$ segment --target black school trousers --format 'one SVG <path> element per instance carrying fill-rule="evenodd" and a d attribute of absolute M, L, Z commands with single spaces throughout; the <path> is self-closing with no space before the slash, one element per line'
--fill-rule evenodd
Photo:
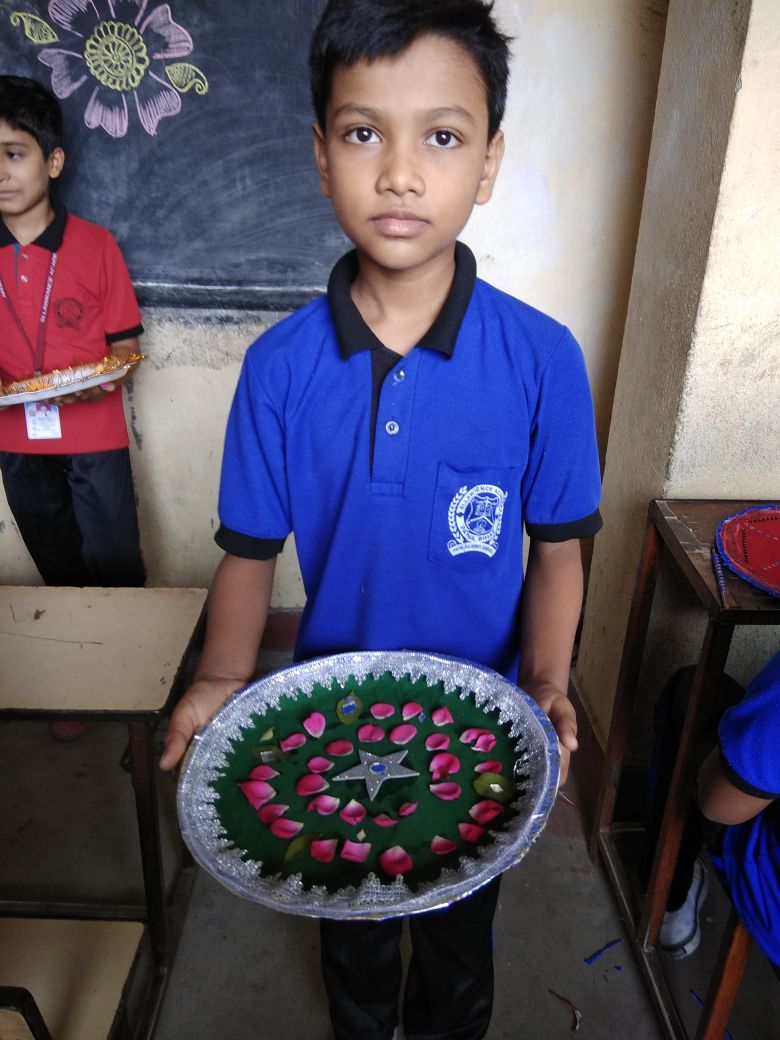
<path fill-rule="evenodd" d="M 404 919 L 408 921 L 413 949 L 403 999 L 403 1021 L 406 1040 L 480 1040 L 487 1032 L 492 1009 L 493 989 L 492 924 L 499 892 L 500 877 L 477 891 L 473 895 L 442 910 L 383 921 L 347 921 L 325 920 L 320 921 L 322 968 L 336 1040 L 390 1040 L 397 1021 L 402 968 L 399 943 Z"/>
<path fill-rule="evenodd" d="M 0 468 L 7 500 L 23 540 L 46 585 L 57 586 L 135 587 L 144 585 L 145 569 L 141 552 L 129 448 L 108 451 L 71 454 L 31 454 L 0 452 Z"/>

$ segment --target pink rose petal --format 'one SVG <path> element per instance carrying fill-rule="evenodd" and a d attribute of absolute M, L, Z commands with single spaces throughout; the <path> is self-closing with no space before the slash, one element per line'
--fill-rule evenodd
<path fill-rule="evenodd" d="M 305 774 L 296 782 L 296 793 L 302 796 L 317 794 L 327 789 L 329 786 L 328 782 L 321 775 L 313 774 Z"/>
<path fill-rule="evenodd" d="M 333 762 L 322 756 L 315 756 L 307 761 L 307 766 L 310 772 L 315 773 L 323 773 L 329 771 L 333 766 Z"/>
<path fill-rule="evenodd" d="M 280 747 L 283 752 L 291 751 L 299 748 L 305 744 L 307 739 L 305 735 L 301 733 L 295 733 L 280 741 Z"/>
<path fill-rule="evenodd" d="M 386 814 L 382 813 L 372 818 L 374 823 L 382 827 L 391 827 L 396 825 L 399 822 Z"/>
<path fill-rule="evenodd" d="M 496 744 L 496 736 L 490 732 L 479 735 L 473 746 L 475 750 L 481 752 L 488 752 L 492 751 Z"/>
<path fill-rule="evenodd" d="M 460 796 L 461 792 L 461 788 L 457 783 L 451 782 L 446 782 L 442 783 L 435 783 L 428 786 L 432 793 L 443 800 L 453 800 Z"/>
<path fill-rule="evenodd" d="M 444 855 L 454 851 L 457 847 L 456 843 L 443 837 L 437 835 L 433 837 L 431 844 L 431 850 L 438 855 Z"/>
<path fill-rule="evenodd" d="M 400 874 L 407 873 L 412 870 L 413 864 L 412 860 L 408 853 L 400 846 L 394 846 L 379 854 L 379 862 L 382 869 L 389 876 L 394 877 Z"/>
<path fill-rule="evenodd" d="M 326 863 L 331 861 L 335 854 L 338 842 L 334 837 L 333 839 L 321 839 L 312 841 L 310 848 L 310 852 L 312 857 L 320 862 Z"/>
<path fill-rule="evenodd" d="M 474 770 L 479 773 L 487 772 L 500 773 L 502 768 L 503 763 L 499 760 L 486 760 L 475 765 Z"/>
<path fill-rule="evenodd" d="M 276 837 L 287 839 L 291 838 L 303 828 L 303 823 L 280 817 L 272 822 L 270 826 L 271 831 Z"/>
<path fill-rule="evenodd" d="M 409 722 L 395 727 L 390 732 L 389 737 L 392 742 L 399 745 L 406 744 L 416 736 L 417 728 Z"/>
<path fill-rule="evenodd" d="M 274 769 L 269 765 L 261 764 L 252 769 L 249 775 L 249 780 L 269 780 L 279 775 L 278 771 Z"/>
<path fill-rule="evenodd" d="M 385 738 L 385 734 L 381 727 L 370 724 L 367 724 L 360 727 L 357 732 L 358 738 L 365 743 L 370 743 L 380 741 Z"/>
<path fill-rule="evenodd" d="M 435 725 L 440 726 L 447 724 L 453 723 L 453 718 L 448 708 L 446 707 L 440 707 L 435 709 L 431 714 L 431 717 Z"/>
<path fill-rule="evenodd" d="M 469 815 L 479 824 L 486 824 L 503 812 L 503 807 L 497 802 L 490 799 L 486 799 L 474 804 L 469 811 Z"/>
<path fill-rule="evenodd" d="M 285 813 L 290 807 L 279 803 L 271 803 L 262 807 L 257 814 L 260 821 L 267 825 Z"/>
<path fill-rule="evenodd" d="M 450 739 L 446 734 L 440 733 L 429 734 L 425 741 L 425 746 L 428 751 L 441 751 L 445 750 L 449 747 Z"/>
<path fill-rule="evenodd" d="M 398 810 L 399 816 L 405 817 L 410 815 L 416 811 L 417 807 L 417 803 L 406 802 Z"/>
<path fill-rule="evenodd" d="M 416 702 L 408 702 L 402 706 L 402 716 L 404 720 L 419 716 L 423 711 L 422 706 Z"/>
<path fill-rule="evenodd" d="M 354 798 L 344 807 L 339 814 L 340 818 L 350 824 L 357 825 L 366 817 L 366 809 L 358 802 Z"/>
<path fill-rule="evenodd" d="M 377 719 L 381 719 L 386 718 L 394 714 L 395 708 L 390 703 L 379 702 L 370 707 L 370 712 L 373 717 Z"/>
<path fill-rule="evenodd" d="M 480 735 L 488 733 L 489 731 L 483 728 L 477 727 L 468 727 L 460 734 L 460 742 L 468 744 L 473 744 Z"/>
<path fill-rule="evenodd" d="M 261 780 L 249 780 L 237 784 L 252 807 L 257 810 L 263 805 L 274 797 L 276 793 L 275 789 L 265 781 Z"/>
<path fill-rule="evenodd" d="M 460 760 L 455 756 L 447 752 L 443 752 L 433 756 L 430 765 L 430 769 L 433 775 L 433 780 L 441 780 L 452 774 L 457 773 L 460 768 Z"/>
<path fill-rule="evenodd" d="M 340 804 L 340 799 L 329 795 L 320 795 L 311 799 L 307 806 L 307 811 L 315 811 L 321 815 L 330 815 L 336 811 Z"/>
<path fill-rule="evenodd" d="M 348 840 L 345 840 L 340 854 L 342 858 L 353 862 L 362 863 L 367 859 L 371 849 L 371 844 L 364 842 L 359 843 Z"/>
<path fill-rule="evenodd" d="M 324 731 L 326 726 L 326 721 L 325 716 L 318 712 L 314 712 L 303 721 L 303 726 L 310 736 L 316 739 L 320 737 Z"/>
<path fill-rule="evenodd" d="M 349 740 L 339 739 L 333 741 L 326 745 L 325 752 L 328 754 L 341 757 L 351 754 L 353 750 L 353 745 Z"/>
<path fill-rule="evenodd" d="M 468 823 L 458 823 L 458 829 L 460 834 L 463 839 L 472 843 L 476 843 L 483 834 L 485 833 L 484 828 Z"/>

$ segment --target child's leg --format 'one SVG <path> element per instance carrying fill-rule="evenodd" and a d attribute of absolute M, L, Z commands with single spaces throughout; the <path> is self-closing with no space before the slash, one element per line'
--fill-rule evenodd
<path fill-rule="evenodd" d="M 22 538 L 45 583 L 54 586 L 81 586 L 90 583 L 81 556 L 82 539 L 73 510 L 65 467 L 65 457 L 58 455 L 42 455 L 0 452 L 0 465 L 6 497 Z"/>
<path fill-rule="evenodd" d="M 384 921 L 344 921 L 324 919 L 320 921 L 322 971 L 330 1006 L 330 1012 L 336 1040 L 391 1040 L 397 1020 L 397 1010 L 402 974 L 401 956 L 399 947 L 403 918 Z"/>
<path fill-rule="evenodd" d="M 142 586 L 145 581 L 145 569 L 141 552 L 129 450 L 125 448 L 113 451 L 76 454 L 71 455 L 68 475 L 75 514 L 82 537 L 82 555 L 90 577 L 89 585 L 109 587 L 127 587 Z"/>
<path fill-rule="evenodd" d="M 498 898 L 500 877 L 469 897 L 443 910 L 414 916 L 409 919 L 413 950 L 404 996 L 404 1029 L 407 1040 L 480 1040 L 487 1032 L 492 1010 L 493 983 L 492 924 Z"/>

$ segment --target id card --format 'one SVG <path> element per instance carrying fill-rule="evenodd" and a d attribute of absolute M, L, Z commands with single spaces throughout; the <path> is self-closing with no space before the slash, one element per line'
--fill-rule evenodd
<path fill-rule="evenodd" d="M 59 409 L 57 405 L 44 401 L 42 402 L 28 402 L 24 404 L 27 433 L 29 440 L 58 439 L 62 437 Z"/>

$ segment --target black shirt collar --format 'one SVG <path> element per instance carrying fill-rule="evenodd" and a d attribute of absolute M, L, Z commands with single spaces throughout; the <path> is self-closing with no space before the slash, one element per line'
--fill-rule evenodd
<path fill-rule="evenodd" d="M 54 218 L 38 238 L 34 240 L 31 244 L 47 250 L 53 253 L 60 249 L 62 242 L 67 216 L 67 211 L 62 203 L 57 201 L 52 203 L 55 213 Z M 17 241 L 5 224 L 0 220 L 0 247 L 8 245 L 18 245 Z"/>
<path fill-rule="evenodd" d="M 373 350 L 385 347 L 364 321 L 350 295 L 350 287 L 358 272 L 357 253 L 353 250 L 338 261 L 331 272 L 327 293 L 343 359 L 367 348 Z M 436 319 L 417 345 L 451 357 L 464 315 L 472 294 L 476 275 L 476 261 L 468 247 L 458 241 L 455 246 L 455 272 L 450 290 Z"/>

